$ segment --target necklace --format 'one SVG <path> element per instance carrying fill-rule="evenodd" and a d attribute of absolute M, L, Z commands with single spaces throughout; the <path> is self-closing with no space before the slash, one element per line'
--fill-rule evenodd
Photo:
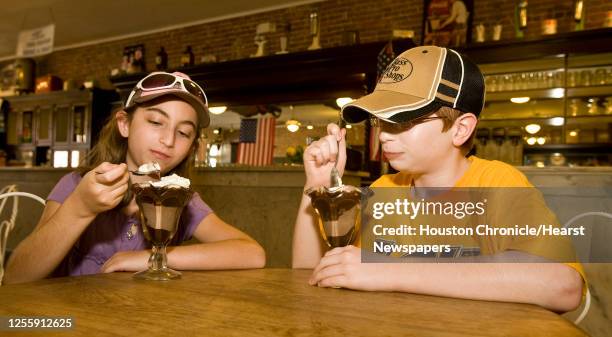
<path fill-rule="evenodd" d="M 128 230 L 126 234 L 128 240 L 132 240 L 133 238 L 137 233 L 138 227 L 136 224 L 132 224 Z"/>

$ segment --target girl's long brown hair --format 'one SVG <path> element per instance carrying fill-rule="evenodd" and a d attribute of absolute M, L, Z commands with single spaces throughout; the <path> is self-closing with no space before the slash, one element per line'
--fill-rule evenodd
<path fill-rule="evenodd" d="M 162 100 L 169 99 L 165 96 L 127 109 L 120 108 L 113 111 L 100 132 L 98 140 L 91 150 L 77 168 L 77 172 L 82 176 L 104 162 L 109 162 L 115 164 L 125 163 L 128 149 L 128 141 L 120 133 L 118 127 L 116 113 L 122 110 L 126 112 L 130 124 L 134 114 L 138 107 L 146 107 L 154 105 Z M 188 156 L 175 167 L 167 173 L 170 174 L 174 173 L 183 177 L 190 178 L 191 174 L 191 170 L 194 165 L 195 156 L 198 146 L 198 140 L 201 130 L 198 117 L 198 121 L 194 139 Z"/>

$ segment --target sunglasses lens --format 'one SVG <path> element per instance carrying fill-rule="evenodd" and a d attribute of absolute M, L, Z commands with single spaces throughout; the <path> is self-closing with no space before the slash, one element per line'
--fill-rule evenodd
<path fill-rule="evenodd" d="M 188 80 L 183 80 L 185 88 L 188 92 L 198 97 L 203 101 L 205 101 L 205 97 L 204 94 L 200 88 L 195 82 Z"/>
<path fill-rule="evenodd" d="M 142 81 L 141 85 L 143 89 L 154 89 L 171 85 L 175 82 L 175 76 L 168 74 L 155 74 L 146 78 Z"/>

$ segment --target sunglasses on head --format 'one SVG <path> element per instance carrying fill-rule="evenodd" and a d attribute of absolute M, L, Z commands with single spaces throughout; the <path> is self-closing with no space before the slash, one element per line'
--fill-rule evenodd
<path fill-rule="evenodd" d="M 173 74 L 162 72 L 155 72 L 148 75 L 138 82 L 128 98 L 126 102 L 126 107 L 131 106 L 136 93 L 139 91 L 153 91 L 165 89 L 178 89 L 194 95 L 203 101 L 204 105 L 207 105 L 207 98 L 202 88 L 198 84 L 191 80 Z"/>
<path fill-rule="evenodd" d="M 395 123 L 390 122 L 371 116 L 369 120 L 372 127 L 379 127 L 382 131 L 395 134 L 410 130 L 413 126 L 434 120 L 440 119 L 444 119 L 445 117 L 436 116 L 424 117 L 405 122 Z"/>

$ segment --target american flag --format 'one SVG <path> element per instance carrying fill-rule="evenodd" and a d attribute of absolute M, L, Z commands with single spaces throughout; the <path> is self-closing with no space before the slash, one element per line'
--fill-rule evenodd
<path fill-rule="evenodd" d="M 377 81 L 381 78 L 389 64 L 395 59 L 395 53 L 394 53 L 392 41 L 389 41 L 383 48 L 380 52 L 377 57 Z M 379 137 L 380 132 L 380 128 L 376 127 L 372 127 L 370 131 L 369 144 L 369 161 L 381 161 L 381 148 Z"/>
<path fill-rule="evenodd" d="M 394 53 L 392 41 L 389 41 L 383 48 L 379 53 L 377 57 L 377 80 L 379 80 L 384 73 L 389 64 L 396 58 L 395 53 Z"/>
<path fill-rule="evenodd" d="M 268 165 L 272 164 L 275 130 L 276 119 L 272 117 L 256 118 L 242 119 L 241 123 L 237 157 L 237 163 L 256 166 Z"/>

